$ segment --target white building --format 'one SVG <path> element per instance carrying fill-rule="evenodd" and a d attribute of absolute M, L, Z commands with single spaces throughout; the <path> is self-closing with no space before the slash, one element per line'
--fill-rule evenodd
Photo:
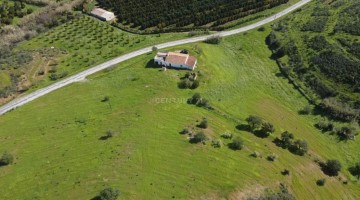
<path fill-rule="evenodd" d="M 99 8 L 95 8 L 91 11 L 91 15 L 92 15 L 102 20 L 106 21 L 110 21 L 116 18 L 115 17 L 115 16 L 113 12 L 107 11 L 103 9 Z"/>
<path fill-rule="evenodd" d="M 154 61 L 156 64 L 164 66 L 169 67 L 184 69 L 194 70 L 196 68 L 197 60 L 194 56 L 191 56 L 188 54 L 173 52 L 166 52 L 168 53 L 162 52 L 158 52 L 154 59 Z"/>

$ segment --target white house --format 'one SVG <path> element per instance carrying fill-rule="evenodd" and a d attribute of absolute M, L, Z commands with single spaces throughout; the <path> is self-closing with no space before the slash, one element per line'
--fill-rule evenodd
<path fill-rule="evenodd" d="M 115 16 L 113 12 L 107 11 L 103 9 L 99 8 L 95 8 L 91 11 L 91 15 L 92 15 L 102 20 L 106 21 L 110 21 L 116 18 L 115 17 Z"/>
<path fill-rule="evenodd" d="M 166 52 L 168 53 L 162 52 L 158 52 L 154 59 L 154 61 L 156 64 L 164 66 L 169 67 L 184 69 L 194 70 L 196 68 L 197 60 L 194 56 L 191 56 L 188 54 L 173 52 Z"/>

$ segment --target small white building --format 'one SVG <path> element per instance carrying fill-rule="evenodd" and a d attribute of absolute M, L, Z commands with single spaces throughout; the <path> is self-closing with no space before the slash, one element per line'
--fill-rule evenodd
<path fill-rule="evenodd" d="M 92 15 L 102 20 L 106 21 L 110 21 L 116 18 L 115 17 L 115 16 L 113 12 L 107 11 L 101 8 L 95 8 L 91 11 L 91 15 Z"/>
<path fill-rule="evenodd" d="M 197 60 L 194 56 L 191 56 L 188 54 L 173 52 L 158 52 L 154 59 L 154 61 L 156 64 L 172 68 L 186 69 L 193 70 L 196 68 Z"/>

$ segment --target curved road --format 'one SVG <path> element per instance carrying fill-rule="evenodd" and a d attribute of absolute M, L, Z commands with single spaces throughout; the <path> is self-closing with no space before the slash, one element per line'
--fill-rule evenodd
<path fill-rule="evenodd" d="M 72 83 L 80 81 L 84 79 L 89 75 L 93 74 L 109 67 L 130 59 L 150 52 L 152 51 L 152 47 L 148 47 L 123 55 L 101 64 L 74 75 L 51 85 L 16 99 L 1 107 L 0 108 L 0 115 L 2 115 L 9 111 L 14 109 L 53 91 L 63 87 Z M 261 21 L 255 23 L 241 28 L 228 31 L 219 32 L 212 35 L 218 35 L 222 37 L 233 35 L 248 31 L 256 28 L 271 22 L 297 9 L 310 2 L 312 0 L 301 0 L 301 1 L 282 11 Z M 195 42 L 203 41 L 212 36 L 211 34 L 203 36 L 164 43 L 155 46 L 159 49 Z"/>

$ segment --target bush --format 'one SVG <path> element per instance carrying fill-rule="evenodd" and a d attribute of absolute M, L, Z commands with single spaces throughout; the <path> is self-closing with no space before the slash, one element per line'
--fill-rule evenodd
<path fill-rule="evenodd" d="M 341 141 L 342 140 L 354 140 L 356 135 L 357 135 L 357 131 L 355 127 L 348 126 L 344 126 L 337 130 L 336 131 L 337 134 Z"/>
<path fill-rule="evenodd" d="M 292 153 L 302 156 L 306 153 L 308 152 L 308 145 L 306 141 L 304 140 L 296 140 L 294 143 L 289 149 Z"/>
<path fill-rule="evenodd" d="M 110 97 L 108 96 L 104 96 L 104 98 L 100 101 L 102 102 L 106 102 L 110 100 Z"/>
<path fill-rule="evenodd" d="M 196 134 L 190 139 L 190 143 L 198 143 L 202 142 L 204 143 L 207 139 L 206 135 L 202 132 L 200 132 Z"/>
<path fill-rule="evenodd" d="M 113 137 L 114 136 L 114 132 L 112 130 L 108 130 L 106 133 L 106 137 L 109 138 Z"/>
<path fill-rule="evenodd" d="M 294 140 L 294 136 L 293 134 L 288 132 L 289 131 L 286 131 L 282 133 L 281 136 L 280 143 L 281 141 L 281 146 L 284 148 L 289 148 L 291 146 L 292 142 L 293 138 Z"/>
<path fill-rule="evenodd" d="M 203 128 L 204 129 L 208 128 L 208 122 L 207 118 L 203 118 L 203 119 L 198 126 L 199 128 Z"/>
<path fill-rule="evenodd" d="M 324 113 L 326 115 L 334 119 L 340 120 L 343 121 L 351 121 L 357 118 L 357 115 L 358 117 L 360 113 L 359 110 L 351 108 L 348 104 L 340 102 L 339 102 L 334 98 L 326 98 L 328 99 L 324 99 L 320 104 L 319 107 Z"/>
<path fill-rule="evenodd" d="M 243 148 L 244 144 L 243 140 L 239 137 L 235 137 L 237 138 L 234 138 L 232 142 L 229 146 L 231 149 L 236 150 L 241 150 Z"/>
<path fill-rule="evenodd" d="M 261 154 L 259 152 L 255 151 L 251 154 L 252 157 L 257 158 L 261 156 Z"/>
<path fill-rule="evenodd" d="M 211 145 L 212 146 L 215 148 L 220 148 L 222 145 L 222 143 L 220 139 L 215 139 L 217 140 L 212 140 Z"/>
<path fill-rule="evenodd" d="M 232 133 L 225 133 L 220 136 L 226 139 L 232 139 L 233 136 Z"/>
<path fill-rule="evenodd" d="M 315 127 L 324 132 L 331 131 L 333 131 L 334 127 L 335 126 L 331 123 L 326 121 L 321 121 L 317 123 L 316 122 Z"/>
<path fill-rule="evenodd" d="M 252 131 L 253 131 L 258 128 L 260 128 L 260 127 L 262 124 L 262 119 L 258 116 L 254 115 L 250 115 L 246 120 L 248 123 L 251 130 Z"/>
<path fill-rule="evenodd" d="M 265 27 L 263 26 L 262 26 L 257 29 L 257 30 L 262 32 L 265 31 Z"/>
<path fill-rule="evenodd" d="M 312 110 L 312 108 L 308 105 L 306 105 L 302 110 L 301 109 L 299 113 L 304 115 L 308 115 L 311 114 Z"/>
<path fill-rule="evenodd" d="M 281 173 L 282 175 L 286 176 L 290 175 L 290 171 L 288 169 L 284 169 Z"/>
<path fill-rule="evenodd" d="M 199 93 L 195 93 L 192 97 L 187 100 L 187 101 L 189 104 L 193 104 L 198 106 L 200 107 L 204 107 L 209 109 L 213 109 L 212 108 L 208 100 L 204 98 L 203 99 Z"/>
<path fill-rule="evenodd" d="M 14 159 L 12 155 L 10 153 L 6 152 L 4 152 L 0 159 L 0 166 L 2 166 L 9 165 L 13 163 L 13 159 Z"/>
<path fill-rule="evenodd" d="M 190 88 L 191 89 L 195 89 L 199 87 L 200 83 L 198 80 L 194 80 L 191 85 Z"/>
<path fill-rule="evenodd" d="M 276 160 L 277 159 L 277 155 L 273 153 L 274 154 L 269 155 L 267 158 L 267 160 L 272 161 L 272 162 Z"/>
<path fill-rule="evenodd" d="M 340 162 L 337 160 L 328 160 L 326 163 L 322 164 L 322 169 L 324 173 L 330 176 L 337 176 L 339 171 L 340 171 L 342 167 Z"/>
<path fill-rule="evenodd" d="M 179 133 L 182 134 L 186 134 L 190 133 L 190 132 L 189 128 L 185 128 Z"/>
<path fill-rule="evenodd" d="M 325 179 L 320 179 L 316 181 L 316 184 L 319 186 L 324 186 L 326 181 Z"/>
<path fill-rule="evenodd" d="M 266 192 L 259 197 L 258 196 L 253 198 L 252 197 L 247 199 L 248 200 L 296 200 L 294 196 L 292 195 L 284 184 L 280 183 L 280 191 L 276 191 L 266 190 Z"/>
<path fill-rule="evenodd" d="M 103 190 L 102 190 L 99 195 L 100 200 L 114 200 L 118 199 L 119 195 L 120 195 L 120 191 L 116 189 L 111 188 L 107 188 Z"/>
<path fill-rule="evenodd" d="M 274 127 L 271 123 L 267 122 L 264 122 L 262 123 L 261 132 L 267 136 L 268 136 L 273 133 L 275 132 L 275 128 Z"/>
<path fill-rule="evenodd" d="M 212 44 L 219 44 L 221 42 L 222 38 L 219 36 L 212 36 L 208 38 L 205 40 L 205 43 Z"/>
<path fill-rule="evenodd" d="M 350 173 L 354 176 L 356 176 L 360 181 L 360 162 L 356 163 L 353 167 L 350 168 Z"/>

